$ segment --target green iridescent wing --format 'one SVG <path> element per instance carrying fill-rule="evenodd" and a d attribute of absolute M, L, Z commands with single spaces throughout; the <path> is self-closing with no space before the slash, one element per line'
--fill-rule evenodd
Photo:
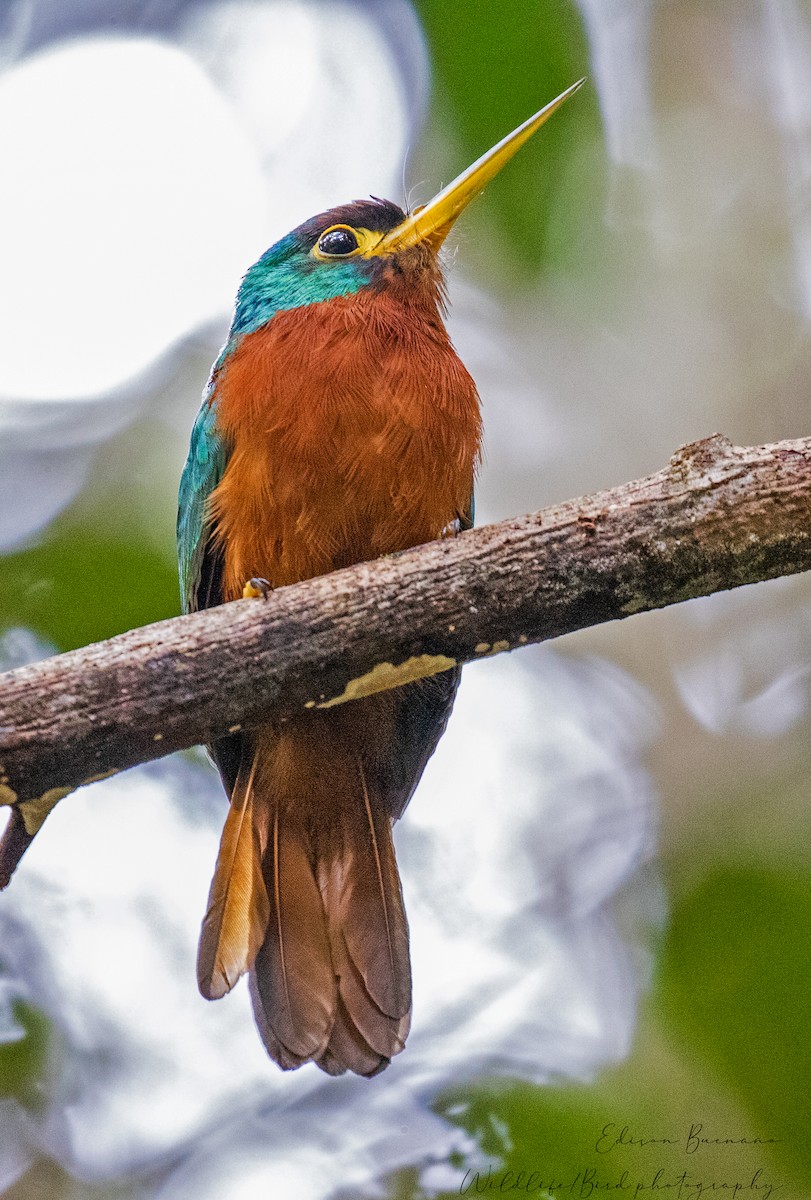
<path fill-rule="evenodd" d="M 210 543 L 209 497 L 222 478 L 230 455 L 230 448 L 217 431 L 216 399 L 211 385 L 207 391 L 192 430 L 189 454 L 180 482 L 177 527 L 178 562 L 182 605 L 184 613 L 207 607 L 219 601 L 217 582 L 218 558 Z"/>
<path fill-rule="evenodd" d="M 217 429 L 216 373 L 225 356 L 225 350 L 217 363 L 192 430 L 189 454 L 180 482 L 177 527 L 177 542 L 181 597 L 183 612 L 191 612 L 217 605 L 222 599 L 221 586 L 222 556 L 211 535 L 211 523 L 209 515 L 209 498 L 223 477 L 232 449 Z M 209 748 L 230 796 L 235 783 L 241 758 L 241 740 L 238 734 L 217 741 Z"/>

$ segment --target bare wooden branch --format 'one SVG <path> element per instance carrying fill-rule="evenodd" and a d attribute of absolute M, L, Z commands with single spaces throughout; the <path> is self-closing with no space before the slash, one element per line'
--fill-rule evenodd
<path fill-rule="evenodd" d="M 5 838 L 14 862 L 58 799 L 82 783 L 247 726 L 271 712 L 281 721 L 309 708 L 333 705 L 491 654 L 687 599 L 811 568 L 811 438 L 743 449 L 717 435 L 680 448 L 666 469 L 645 479 L 273 592 L 268 601 L 248 600 L 152 625 L 0 676 L 0 803 L 15 805 L 15 819 Z"/>

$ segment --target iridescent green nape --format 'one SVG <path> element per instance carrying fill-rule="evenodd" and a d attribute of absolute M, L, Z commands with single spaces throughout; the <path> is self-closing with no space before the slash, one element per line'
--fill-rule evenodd
<path fill-rule="evenodd" d="M 298 232 L 286 236 L 269 249 L 246 273 L 239 289 L 231 332 L 231 338 L 252 332 L 268 322 L 276 313 L 330 300 L 357 292 L 372 281 L 378 264 L 362 258 L 325 263 L 311 257 L 307 246 L 302 244 Z"/>

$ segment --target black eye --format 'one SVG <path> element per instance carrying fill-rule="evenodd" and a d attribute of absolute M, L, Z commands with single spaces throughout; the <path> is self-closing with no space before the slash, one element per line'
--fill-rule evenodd
<path fill-rule="evenodd" d="M 354 232 L 346 226 L 329 230 L 320 236 L 318 243 L 318 249 L 323 255 L 341 256 L 350 254 L 359 247 L 358 240 Z"/>

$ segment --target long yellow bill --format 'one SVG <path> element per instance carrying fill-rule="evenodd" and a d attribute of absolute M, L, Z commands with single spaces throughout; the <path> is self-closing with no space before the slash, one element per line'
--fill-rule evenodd
<path fill-rule="evenodd" d="M 396 252 L 421 243 L 428 243 L 435 251 L 439 247 L 457 218 L 469 203 L 565 101 L 585 83 L 584 77 L 570 87 L 490 149 L 442 190 L 426 205 L 418 208 L 407 217 L 405 221 L 385 235 L 373 250 L 375 254 Z"/>

